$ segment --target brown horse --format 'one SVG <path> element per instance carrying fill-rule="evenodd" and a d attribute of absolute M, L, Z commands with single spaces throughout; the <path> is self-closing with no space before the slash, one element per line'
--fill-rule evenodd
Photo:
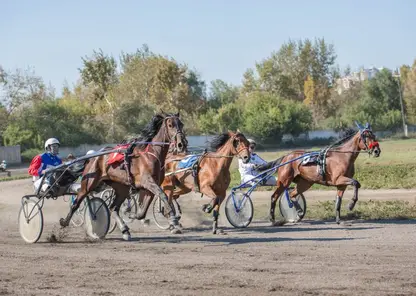
<path fill-rule="evenodd" d="M 301 157 L 308 151 L 295 151 L 279 159 L 257 167 L 259 171 L 270 169 L 280 164 L 290 162 L 282 166 L 277 169 L 278 178 L 277 183 L 277 187 L 271 198 L 270 215 L 270 220 L 275 226 L 275 211 L 276 203 L 279 197 L 292 182 L 296 183 L 295 189 L 290 193 L 290 197 L 298 213 L 298 218 L 304 214 L 296 199 L 296 196 L 306 191 L 314 184 L 319 184 L 327 186 L 333 186 L 337 188 L 337 193 L 335 209 L 336 213 L 336 222 L 340 224 L 340 210 L 343 196 L 347 186 L 351 184 L 354 188 L 354 194 L 349 206 L 349 210 L 352 211 L 358 199 L 358 190 L 361 186 L 359 182 L 353 178 L 355 172 L 354 163 L 360 152 L 365 151 L 379 158 L 381 151 L 379 146 L 368 122 L 365 127 L 357 123 L 359 131 L 355 133 L 355 131 L 340 141 L 339 147 L 334 147 L 335 144 L 323 150 L 317 158 L 310 161 L 309 156 Z M 322 171 L 321 173 L 317 172 L 317 165 Z"/>
<path fill-rule="evenodd" d="M 165 203 L 165 207 L 171 218 L 170 222 L 174 227 L 178 224 L 175 220 L 175 213 L 170 206 L 168 202 L 168 198 L 160 187 L 164 177 L 164 166 L 169 147 L 173 142 L 175 149 L 180 152 L 186 150 L 187 145 L 187 141 L 182 129 L 183 125 L 178 114 L 167 114 L 163 112 L 154 116 L 151 121 L 143 130 L 140 137 L 129 142 L 130 145 L 126 154 L 127 158 L 123 161 L 117 162 L 109 165 L 108 162 L 110 155 L 104 155 L 93 158 L 86 164 L 81 182 L 81 188 L 78 194 L 75 202 L 66 218 L 59 221 L 62 227 L 67 227 L 73 214 L 78 208 L 85 197 L 96 187 L 102 182 L 104 182 L 115 190 L 116 197 L 110 209 L 119 226 L 125 240 L 130 240 L 130 234 L 129 229 L 123 220 L 119 217 L 119 208 L 132 189 L 142 189 L 139 191 L 147 191 L 156 196 L 160 196 Z"/>
<path fill-rule="evenodd" d="M 192 168 L 188 170 L 171 174 L 165 177 L 162 186 L 163 189 L 168 196 L 171 203 L 173 199 L 177 199 L 181 195 L 187 194 L 193 190 L 198 191 L 212 199 L 211 203 L 204 205 L 203 211 L 207 213 L 213 212 L 213 228 L 212 230 L 214 234 L 223 232 L 218 226 L 219 207 L 226 196 L 226 191 L 231 181 L 230 172 L 230 166 L 234 156 L 238 156 L 245 164 L 250 160 L 249 143 L 245 136 L 238 131 L 236 133 L 230 132 L 221 134 L 213 138 L 211 142 L 211 147 L 217 151 L 202 154 L 197 160 L 196 179 L 194 177 L 194 172 Z M 170 153 L 166 160 L 166 172 L 177 172 L 179 161 L 190 155 L 183 154 L 175 155 Z"/>

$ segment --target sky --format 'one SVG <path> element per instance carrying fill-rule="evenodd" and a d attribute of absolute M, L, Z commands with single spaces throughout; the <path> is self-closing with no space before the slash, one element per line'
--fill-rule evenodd
<path fill-rule="evenodd" d="M 323 37 L 328 42 L 334 44 L 338 56 L 337 62 L 342 69 L 349 65 L 355 70 L 362 66 L 395 68 L 403 64 L 412 64 L 416 56 L 416 24 L 414 20 L 416 0 L 350 0 L 346 1 L 336 0 L 295 1 L 281 0 L 212 0 L 208 1 L 196 0 L 99 1 L 95 0 L 48 1 L 42 0 L 2 0 L 0 7 L 0 65 L 7 70 L 30 67 L 60 94 L 64 81 L 72 87 L 79 77 L 78 68 L 82 66 L 81 58 L 101 48 L 104 52 L 118 57 L 121 52 L 132 52 L 146 43 L 151 51 L 170 56 L 196 70 L 207 83 L 217 78 L 233 84 L 241 84 L 243 73 L 291 39 Z"/>

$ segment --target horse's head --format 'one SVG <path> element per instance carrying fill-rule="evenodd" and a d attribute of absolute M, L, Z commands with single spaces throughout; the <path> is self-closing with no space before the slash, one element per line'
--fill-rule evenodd
<path fill-rule="evenodd" d="M 360 124 L 356 122 L 356 124 L 359 129 L 360 140 L 359 141 L 359 148 L 366 151 L 370 154 L 374 153 L 374 157 L 379 157 L 381 153 L 381 150 L 379 144 L 376 140 L 376 137 L 371 128 L 370 124 L 367 122 L 365 126 L 363 126 Z"/>
<path fill-rule="evenodd" d="M 176 151 L 180 153 L 186 150 L 188 142 L 185 135 L 183 131 L 183 123 L 181 122 L 179 113 L 173 114 L 167 114 L 162 111 L 161 113 L 164 118 L 163 120 L 167 137 L 170 143 Z"/>
<path fill-rule="evenodd" d="M 244 134 L 237 130 L 236 134 L 228 130 L 228 134 L 230 137 L 232 142 L 233 148 L 232 154 L 233 152 L 233 154 L 238 156 L 242 160 L 244 164 L 248 163 L 250 160 L 251 154 L 250 156 L 249 147 L 250 143 L 244 135 Z"/>

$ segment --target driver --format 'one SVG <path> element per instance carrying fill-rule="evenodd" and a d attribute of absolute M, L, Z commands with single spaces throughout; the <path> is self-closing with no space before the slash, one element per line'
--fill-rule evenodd
<path fill-rule="evenodd" d="M 44 177 L 45 170 L 62 164 L 62 160 L 58 156 L 59 152 L 60 142 L 55 138 L 50 138 L 44 143 L 45 152 L 42 154 L 36 155 L 32 160 L 28 169 L 28 173 L 33 176 L 33 183 L 36 193 Z M 41 191 L 46 192 L 49 188 L 51 186 L 49 178 L 50 174 L 44 181 L 42 186 Z"/>
<path fill-rule="evenodd" d="M 261 173 L 255 170 L 255 168 L 258 165 L 266 164 L 267 162 L 261 158 L 258 154 L 254 152 L 256 147 L 256 142 L 252 139 L 248 139 L 250 144 L 249 149 L 251 157 L 250 156 L 250 161 L 245 165 L 241 159 L 238 160 L 239 164 L 239 170 L 241 177 L 241 183 L 247 182 L 255 177 Z M 272 174 L 260 184 L 267 186 L 272 186 L 276 185 L 277 180 Z"/>

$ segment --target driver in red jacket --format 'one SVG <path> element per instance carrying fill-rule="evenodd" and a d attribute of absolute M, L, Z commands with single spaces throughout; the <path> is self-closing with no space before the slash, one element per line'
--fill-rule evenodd
<path fill-rule="evenodd" d="M 35 156 L 32 160 L 28 170 L 28 173 L 33 176 L 33 180 L 35 189 L 36 192 L 38 190 L 43 178 L 44 178 L 44 174 L 45 170 L 62 164 L 62 160 L 58 156 L 59 152 L 60 142 L 55 138 L 51 138 L 46 141 L 44 146 L 45 148 L 45 153 Z M 43 183 L 41 190 L 45 192 L 51 185 L 47 177 Z"/>

